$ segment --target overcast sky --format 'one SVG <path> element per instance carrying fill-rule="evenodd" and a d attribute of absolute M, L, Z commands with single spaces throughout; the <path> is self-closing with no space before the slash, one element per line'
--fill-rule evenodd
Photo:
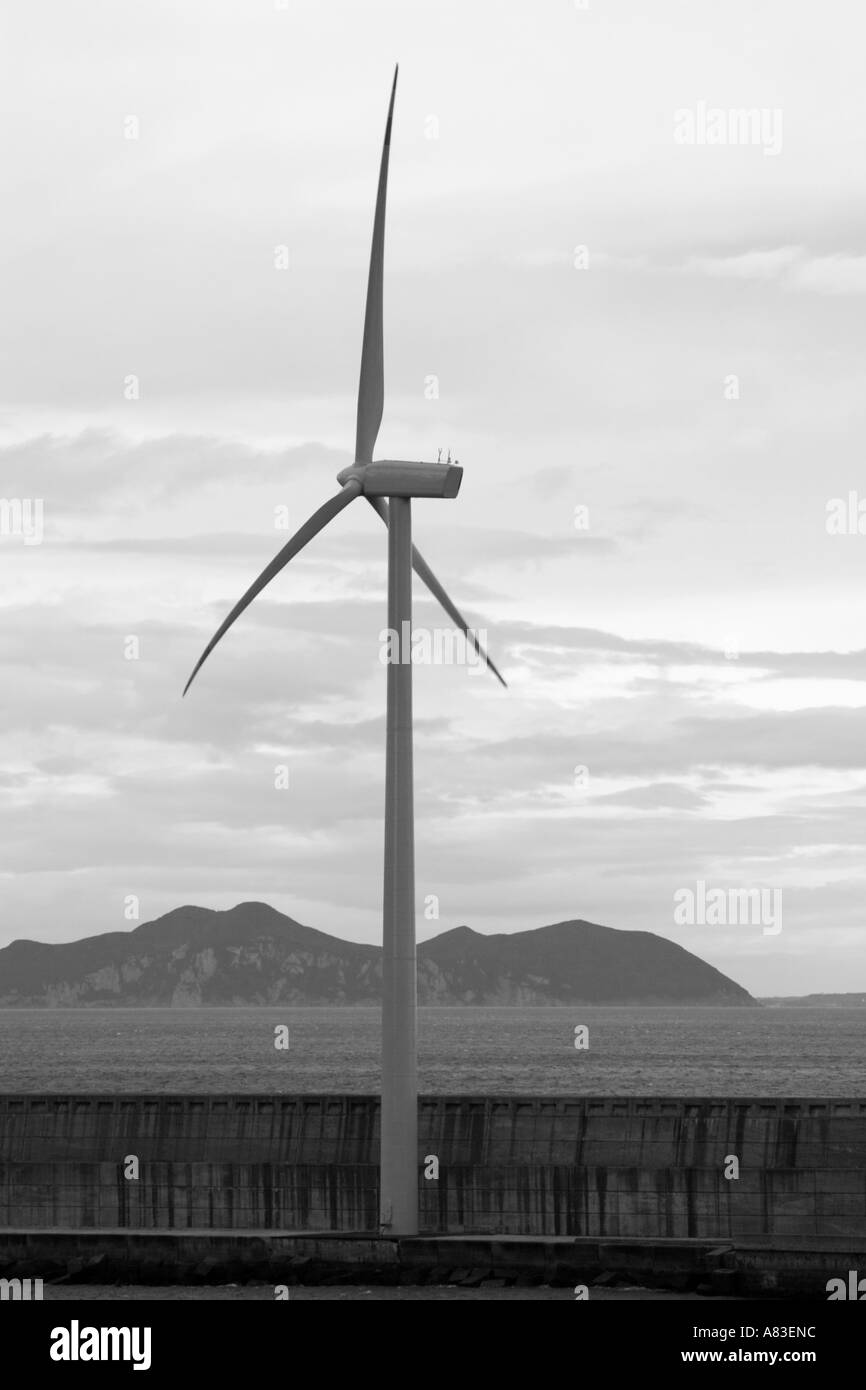
<path fill-rule="evenodd" d="M 0 87 L 4 213 L 0 245 L 0 497 L 43 500 L 42 544 L 2 533 L 0 945 L 22 936 L 53 942 L 131 926 L 123 902 L 136 894 L 141 922 L 186 902 L 219 908 L 261 898 L 309 925 L 360 941 L 380 939 L 384 749 L 385 532 L 369 508 L 355 503 L 250 607 L 181 702 L 184 680 L 218 622 L 288 536 L 274 524 L 287 506 L 292 530 L 335 489 L 335 474 L 350 461 L 375 183 L 393 62 L 400 60 L 388 203 L 385 297 L 386 405 L 377 456 L 431 458 L 449 445 L 466 469 L 458 500 L 415 504 L 415 541 L 488 642 L 510 688 L 460 663 L 415 667 L 419 936 L 465 923 L 482 932 L 511 931 L 576 917 L 668 935 L 759 994 L 866 989 L 866 535 L 828 533 L 827 504 L 865 487 L 866 259 L 864 17 L 858 4 L 777 0 L 604 0 L 377 2 L 275 0 L 49 0 L 6 10 Z M 674 924 L 674 893 L 702 881 L 711 889 L 781 889 L 783 928 Z M 706 112 L 762 111 L 749 142 L 705 143 Z M 416 624 L 449 625 L 416 583 Z"/>

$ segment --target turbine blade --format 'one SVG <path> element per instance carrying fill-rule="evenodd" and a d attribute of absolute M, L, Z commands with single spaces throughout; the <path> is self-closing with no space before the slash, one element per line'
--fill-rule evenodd
<path fill-rule="evenodd" d="M 507 689 L 507 684 L 489 655 L 481 645 L 473 631 L 417 549 L 413 544 L 412 554 L 413 568 L 445 611 L 503 686 Z M 387 526 L 388 524 L 388 503 L 382 497 L 366 498 Z"/>
<path fill-rule="evenodd" d="M 362 485 L 353 479 L 343 487 L 341 491 L 320 507 L 303 525 L 280 551 L 250 587 L 225 619 L 202 653 L 183 691 L 184 697 L 196 675 L 209 655 L 237 618 L 253 600 L 293 557 L 360 493 Z"/>
<path fill-rule="evenodd" d="M 507 689 L 507 684 L 489 655 L 482 646 L 477 637 L 417 549 L 413 545 L 413 568 L 451 619 L 463 632 L 466 638 L 502 685 Z"/>
<path fill-rule="evenodd" d="M 380 167 L 369 270 L 358 400 L 355 463 L 367 463 L 371 461 L 383 413 L 384 395 L 383 305 L 384 239 L 387 184 L 391 132 L 398 68 L 395 67 Z"/>

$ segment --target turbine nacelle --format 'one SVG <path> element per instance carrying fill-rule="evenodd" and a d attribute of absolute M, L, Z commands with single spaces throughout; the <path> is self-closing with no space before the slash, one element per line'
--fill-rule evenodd
<path fill-rule="evenodd" d="M 463 470 L 460 465 L 398 460 L 381 460 L 363 464 L 357 463 L 341 471 L 336 478 L 342 487 L 353 481 L 360 486 L 364 495 L 369 498 L 403 497 L 408 498 L 456 498 L 460 488 Z"/>

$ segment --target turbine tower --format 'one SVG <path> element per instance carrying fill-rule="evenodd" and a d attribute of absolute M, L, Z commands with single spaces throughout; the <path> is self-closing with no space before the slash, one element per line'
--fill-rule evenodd
<path fill-rule="evenodd" d="M 387 676 L 386 786 L 384 868 L 381 1139 L 380 1158 L 380 1228 L 384 1234 L 413 1235 L 418 1232 L 418 1170 L 416 1048 L 416 978 L 411 641 L 406 651 L 404 637 L 411 634 L 413 569 L 504 687 L 506 683 L 468 624 L 411 541 L 411 498 L 455 498 L 462 480 L 462 467 L 449 463 L 372 459 L 384 407 L 383 294 L 385 211 L 392 121 L 398 71 L 395 67 L 380 167 L 368 283 L 360 374 L 354 463 L 337 474 L 342 489 L 320 507 L 285 545 L 236 604 L 203 651 L 184 690 L 185 695 L 201 666 L 244 609 L 304 546 L 357 497 L 364 496 L 388 527 L 388 627 L 398 638 L 397 658 L 391 650 Z"/>

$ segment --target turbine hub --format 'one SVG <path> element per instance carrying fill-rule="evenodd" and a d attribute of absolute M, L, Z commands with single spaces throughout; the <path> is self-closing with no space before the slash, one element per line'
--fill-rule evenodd
<path fill-rule="evenodd" d="M 345 468 L 338 473 L 337 478 L 338 483 L 343 486 L 353 480 L 363 483 L 364 473 L 367 465 L 357 463 Z"/>

